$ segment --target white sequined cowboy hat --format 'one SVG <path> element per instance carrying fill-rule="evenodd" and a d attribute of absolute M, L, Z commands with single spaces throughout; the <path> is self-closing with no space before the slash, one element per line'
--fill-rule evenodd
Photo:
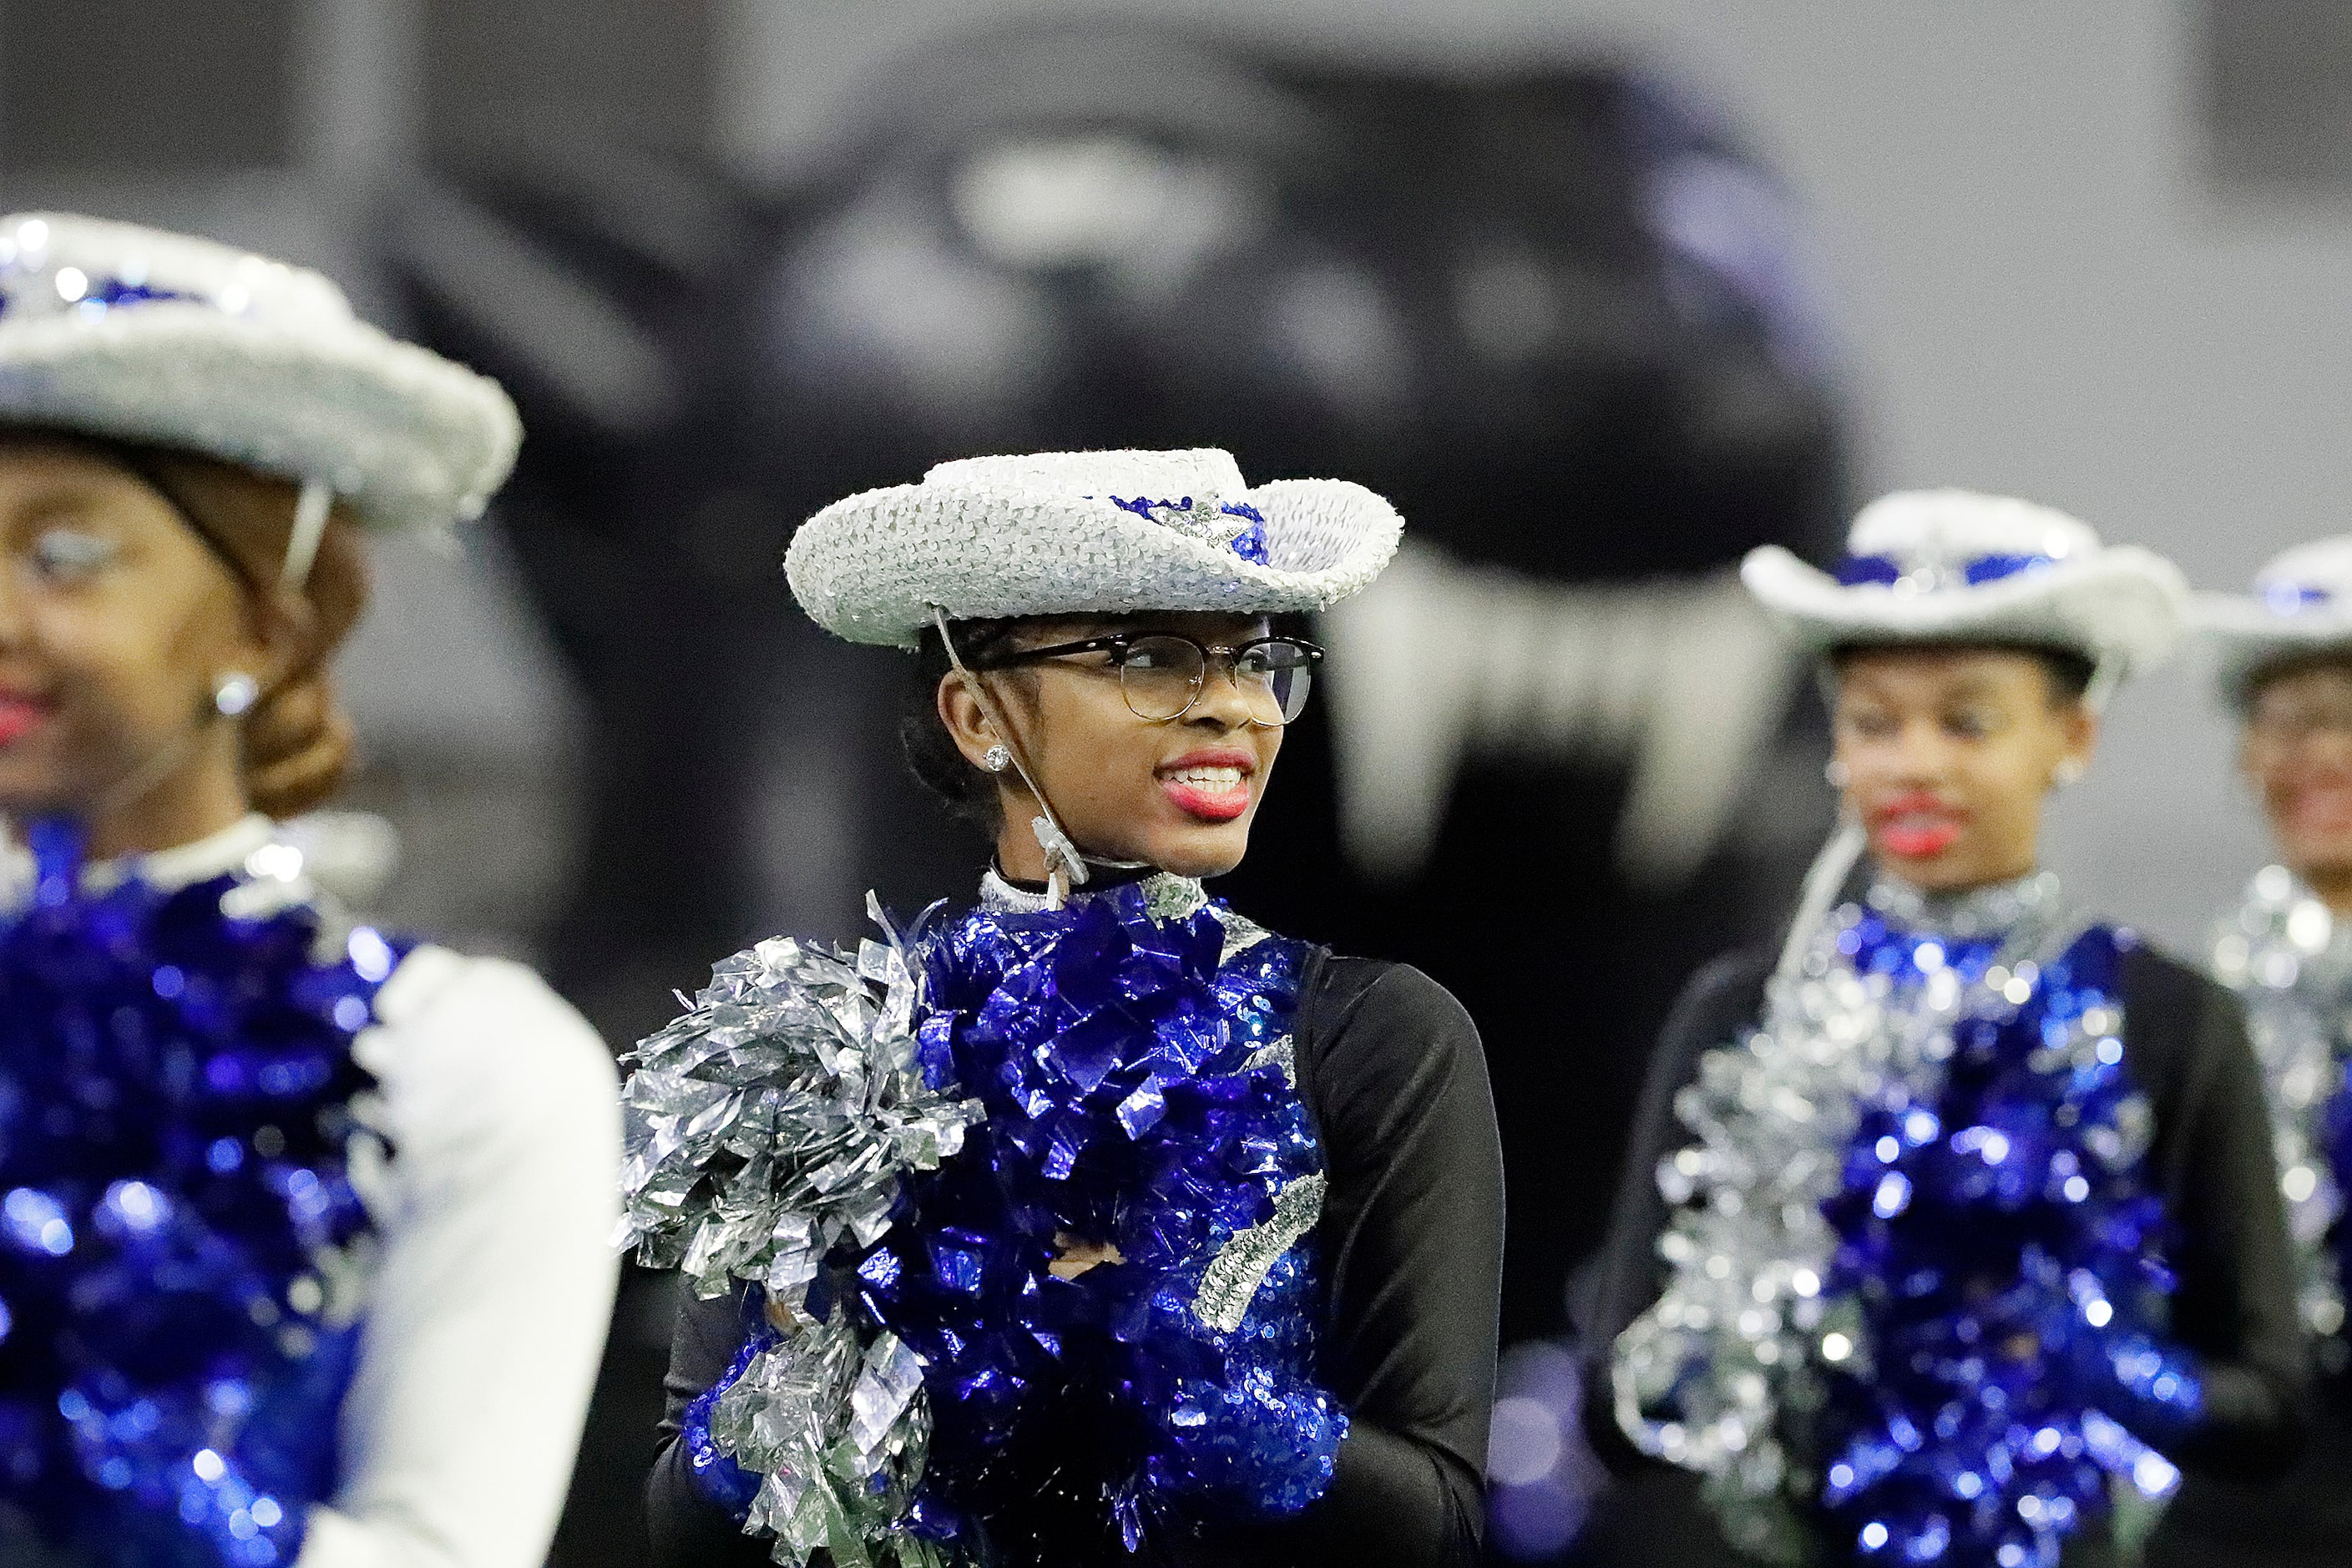
<path fill-rule="evenodd" d="M 2200 646 L 2212 659 L 2226 696 L 2242 697 L 2248 678 L 2266 666 L 2302 656 L 2335 652 L 2352 657 L 2352 536 L 2336 536 L 2296 546 L 2277 556 L 2258 572 L 2250 595 L 2200 593 L 2193 599 L 2191 616 Z"/>
<path fill-rule="evenodd" d="M 1910 643 L 1998 643 L 2069 650 L 2092 659 L 2107 685 L 2158 664 L 2173 649 L 2184 630 L 2188 587 L 2177 566 L 2137 546 L 2104 546 L 2091 527 L 2064 512 L 2022 500 L 1956 489 L 1896 492 L 1874 501 L 1858 514 L 1849 533 L 1848 552 L 1834 572 L 1822 572 L 1780 546 L 1760 546 L 1742 562 L 1742 581 L 1771 616 L 1809 648 Z"/>
<path fill-rule="evenodd" d="M 358 320 L 341 291 L 325 276 L 194 237 L 63 213 L 0 216 L 0 424 L 63 429 L 201 452 L 341 496 L 359 521 L 375 528 L 440 527 L 478 515 L 511 468 L 521 435 L 516 409 L 495 382 Z"/>
<path fill-rule="evenodd" d="M 1402 521 L 1385 499 L 1347 480 L 1288 479 L 1249 487 L 1232 457 L 1219 448 L 1122 450 L 981 457 L 940 463 L 920 482 L 859 493 L 826 507 L 799 529 L 785 557 L 788 581 L 801 605 L 821 626 L 852 642 L 912 647 L 936 608 L 950 620 L 1157 609 L 1268 614 L 1319 610 L 1369 584 L 1394 553 Z"/>

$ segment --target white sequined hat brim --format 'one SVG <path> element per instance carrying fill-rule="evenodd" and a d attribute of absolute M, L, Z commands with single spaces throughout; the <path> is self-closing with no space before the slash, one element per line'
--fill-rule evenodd
<path fill-rule="evenodd" d="M 1885 584 L 1847 585 L 1781 547 L 1766 545 L 1750 552 L 1740 567 L 1743 582 L 1775 621 L 1805 647 L 1817 651 L 1851 644 L 2007 643 L 2074 650 L 2121 675 L 2139 673 L 2162 662 L 2175 649 L 2185 629 L 2189 589 L 2177 566 L 2158 556 L 2133 546 L 2109 546 L 2086 558 L 2064 561 L 1985 584 L 1907 594 Z"/>
<path fill-rule="evenodd" d="M 203 304 L 158 300 L 90 322 L 65 315 L 0 321 L 0 424 L 59 428 L 194 449 L 297 481 L 324 481 L 348 501 L 362 522 L 379 529 L 440 527 L 478 515 L 513 467 L 521 428 L 512 403 L 494 381 L 353 319 L 281 327 L 238 319 Z"/>
<path fill-rule="evenodd" d="M 2219 593 L 2200 593 L 2193 597 L 2190 613 L 2199 648 L 2211 663 L 2225 696 L 2241 695 L 2247 678 L 2266 665 L 2309 655 L 2340 652 L 2352 657 L 2352 611 L 2334 605 L 2320 605 L 2282 616 L 2258 598 Z"/>
<path fill-rule="evenodd" d="M 1355 483 L 1328 479 L 1275 480 L 1216 499 L 1254 508 L 1263 515 L 1267 563 L 1261 564 L 1095 497 L 935 480 L 854 495 L 818 512 L 795 535 L 785 560 L 788 581 L 802 606 L 824 628 L 853 642 L 912 647 L 935 605 L 952 620 L 1155 610 L 1276 614 L 1318 611 L 1370 584 L 1395 552 L 1402 521 L 1387 500 Z"/>

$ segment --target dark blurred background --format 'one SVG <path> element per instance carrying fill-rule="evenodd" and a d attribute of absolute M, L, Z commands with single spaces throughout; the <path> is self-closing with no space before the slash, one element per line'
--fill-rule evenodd
<path fill-rule="evenodd" d="M 397 827 L 404 856 L 383 913 L 458 943 L 530 958 L 625 1047 L 719 955 L 775 930 L 849 935 L 869 886 L 899 909 L 968 892 L 981 858 L 903 775 L 891 734 L 899 661 L 825 641 L 793 611 L 777 564 L 793 526 L 824 501 L 970 452 L 1081 446 L 1225 445 L 1253 478 L 1339 474 L 1387 492 L 1410 521 L 1396 567 L 1318 628 L 1334 656 L 1323 699 L 1292 734 L 1248 864 L 1218 890 L 1276 928 L 1426 967 L 1472 1007 L 1498 1086 L 1512 1205 L 1495 1516 L 1497 1560 L 1565 1561 L 1594 1479 L 1568 1420 L 1576 1270 L 1596 1243 L 1652 1034 L 1678 984 L 1710 952 L 1769 936 L 1828 819 L 1817 718 L 1801 678 L 1728 574 L 1757 542 L 1828 555 L 1857 499 L 1901 483 L 1968 483 L 2048 499 L 2228 585 L 2286 541 L 2338 529 L 2352 394 L 2352 21 L 2323 0 L 1926 8 L 1818 0 L 1727 12 L 1696 0 L 0 0 L 0 206 L 58 206 L 195 229 L 327 268 L 370 314 L 500 376 L 530 430 L 521 468 L 490 519 L 446 551 L 404 542 L 382 552 L 376 610 L 343 668 L 370 760 L 351 800 Z M 2125 700 L 2104 769 L 2067 801 L 2054 856 L 2091 897 L 2173 940 L 2188 939 L 2259 852 L 2227 779 L 2221 722 L 2179 672 Z M 667 1279 L 629 1276 L 557 1562 L 631 1565 L 671 1300 Z"/>

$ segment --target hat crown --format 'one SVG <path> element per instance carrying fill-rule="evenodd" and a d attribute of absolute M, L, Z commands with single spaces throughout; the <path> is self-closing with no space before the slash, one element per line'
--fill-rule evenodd
<path fill-rule="evenodd" d="M 2274 558 L 2259 571 L 2252 584 L 2254 596 L 2274 614 L 2294 615 L 2322 607 L 2340 608 L 2352 605 L 2352 536 L 2336 536 L 2295 546 Z"/>
<path fill-rule="evenodd" d="M 1127 499 L 1143 496 L 1173 501 L 1188 495 L 1227 499 L 1240 496 L 1249 489 L 1234 459 L 1223 449 L 1204 447 L 1171 450 L 1135 449 L 1037 453 L 969 458 L 940 462 L 926 473 L 925 485 L 950 485 L 997 490 L 1044 492 L 1083 498 L 1115 496 Z"/>
<path fill-rule="evenodd" d="M 32 213 L 0 217 L 0 326 L 32 319 L 68 317 L 95 323 L 120 310 L 163 304 L 197 305 L 259 323 L 286 328 L 351 321 L 354 315 L 343 292 L 323 275 L 200 237 L 75 215 Z"/>
<path fill-rule="evenodd" d="M 1249 489 L 1234 458 L 1221 448 L 1206 447 L 1168 450 L 1132 449 L 1044 453 L 955 459 L 937 465 L 927 473 L 922 488 L 950 487 L 995 505 L 1016 505 L 1025 500 L 1051 498 L 1108 505 L 1263 566 L 1267 561 L 1264 515 L 1244 499 Z"/>
<path fill-rule="evenodd" d="M 1872 502 L 1857 515 L 1849 534 L 1849 553 L 1855 558 L 1889 560 L 1906 574 L 1941 567 L 1958 580 L 1972 564 L 2010 561 L 2054 563 L 2088 558 L 2102 549 L 2096 533 L 2086 523 L 2056 510 L 2023 500 L 1957 489 L 1895 492 Z"/>

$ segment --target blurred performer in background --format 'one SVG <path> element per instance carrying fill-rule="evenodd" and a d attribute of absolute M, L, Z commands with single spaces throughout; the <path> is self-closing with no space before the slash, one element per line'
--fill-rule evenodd
<path fill-rule="evenodd" d="M 2315 1347 L 2320 1389 L 2302 1463 L 2271 1486 L 2235 1485 L 2192 1473 L 2150 1544 L 2151 1563 L 2290 1568 L 2352 1561 L 2352 1423 L 2347 1423 L 2347 1367 L 2342 1252 L 2352 1233 L 2342 1222 L 2347 1179 L 2352 1179 L 2352 1098 L 2345 1093 L 2345 1058 L 2352 1039 L 2352 539 L 2335 538 L 2288 551 L 2258 574 L 2252 596 L 2201 595 L 2196 609 L 2202 640 L 2215 656 L 2221 694 L 2243 717 L 2241 766 L 2270 825 L 2279 862 L 2263 868 L 2215 932 L 2213 973 L 2241 995 L 2269 1091 L 2274 1150 L 2295 1253 L 2302 1318 Z"/>
<path fill-rule="evenodd" d="M 639 1047 L 630 1084 L 632 1226 L 649 1263 L 684 1267 L 699 1295 L 682 1313 L 670 1377 L 670 1434 L 648 1500 L 657 1562 L 678 1568 L 862 1552 L 898 1563 L 1462 1566 L 1476 1562 L 1503 1215 L 1492 1106 L 1475 1032 L 1457 1002 L 1417 971 L 1272 935 L 1202 889 L 1241 860 L 1287 726 L 1301 714 L 1321 651 L 1277 625 L 1362 589 L 1390 559 L 1401 524 L 1387 501 L 1354 484 L 1309 479 L 1248 487 L 1228 454 L 1205 448 L 971 458 L 826 508 L 796 535 L 787 570 L 803 608 L 844 639 L 917 649 L 904 734 L 918 773 L 994 840 L 977 909 L 866 947 L 853 963 L 776 940 L 721 964 L 695 1010 Z"/>
<path fill-rule="evenodd" d="M 8 1563 L 520 1568 L 541 1562 L 556 1519 L 610 1306 L 616 1127 L 607 1054 L 585 1024 L 526 970 L 385 936 L 352 920 L 314 885 L 275 823 L 329 796 L 352 758 L 328 669 L 367 596 L 362 529 L 441 528 L 478 512 L 510 465 L 520 429 L 495 384 L 360 322 L 328 279 L 202 240 L 68 216 L 0 219 L 0 807 L 31 839 L 9 879 L 0 947 L 0 1550 Z"/>
<path fill-rule="evenodd" d="M 1703 972 L 1676 1007 L 1645 1094 L 1601 1288 L 1595 1440 L 1612 1439 L 1627 1483 L 1594 1531 L 1614 1563 L 1935 1562 L 1997 1568 L 2107 1551 L 2117 1530 L 2110 1492 L 2158 1499 L 2178 1485 L 2178 1466 L 2250 1477 L 2278 1472 L 2294 1455 L 2305 1371 L 2261 1080 L 2235 1002 L 2210 981 L 2074 910 L 2035 856 L 2043 798 L 2087 766 L 2105 691 L 2175 640 L 2186 591 L 2171 565 L 2040 506 L 1950 490 L 1890 495 L 1861 513 L 1835 578 L 1772 548 L 1750 555 L 1743 574 L 1757 596 L 1822 657 L 1833 707 L 1833 773 L 1850 820 L 1822 856 L 1781 953 L 1733 956 Z M 1866 847 L 1872 869 L 1849 899 L 1849 876 Z"/>

